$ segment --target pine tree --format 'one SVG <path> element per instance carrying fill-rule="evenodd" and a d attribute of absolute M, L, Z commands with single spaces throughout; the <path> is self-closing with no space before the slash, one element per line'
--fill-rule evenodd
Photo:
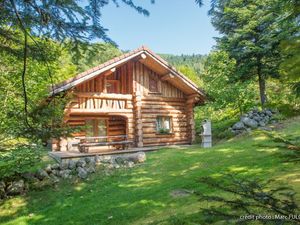
<path fill-rule="evenodd" d="M 252 0 L 248 1 L 240 0 L 220 0 L 215 2 L 210 12 L 212 16 L 212 23 L 223 36 L 217 39 L 219 48 L 228 52 L 230 56 L 236 60 L 236 80 L 247 80 L 257 78 L 259 86 L 260 99 L 262 106 L 267 102 L 266 90 L 266 79 L 269 77 L 279 77 L 279 66 L 283 59 L 280 49 L 280 45 L 281 41 L 286 39 L 295 32 L 296 24 L 293 20 L 289 20 L 289 27 L 286 23 L 278 23 L 278 20 L 285 16 L 288 2 L 277 0 Z"/>

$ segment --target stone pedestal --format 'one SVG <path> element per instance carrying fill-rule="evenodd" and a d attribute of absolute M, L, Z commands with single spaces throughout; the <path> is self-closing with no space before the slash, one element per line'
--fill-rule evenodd
<path fill-rule="evenodd" d="M 212 146 L 212 138 L 211 125 L 211 121 L 207 120 L 204 120 L 202 123 L 203 133 L 201 134 L 202 140 L 202 147 L 207 148 L 213 147 Z"/>

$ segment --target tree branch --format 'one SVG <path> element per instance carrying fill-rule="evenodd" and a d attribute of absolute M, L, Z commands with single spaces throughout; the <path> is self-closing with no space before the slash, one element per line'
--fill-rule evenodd
<path fill-rule="evenodd" d="M 23 70 L 21 76 L 22 80 L 22 84 L 24 100 L 24 104 L 25 120 L 25 124 L 29 127 L 31 127 L 28 120 L 28 99 L 26 89 L 25 77 L 26 73 L 27 65 L 28 47 L 27 31 L 21 19 L 15 4 L 14 0 L 10 0 L 11 3 L 18 21 L 22 30 L 24 34 L 24 42 L 23 61 Z"/>

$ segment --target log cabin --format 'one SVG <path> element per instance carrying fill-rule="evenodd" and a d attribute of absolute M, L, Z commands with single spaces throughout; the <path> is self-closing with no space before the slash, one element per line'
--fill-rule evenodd
<path fill-rule="evenodd" d="M 55 95 L 64 92 L 72 93 L 72 97 L 65 110 L 64 121 L 68 126 L 83 126 L 83 130 L 74 134 L 70 137 L 52 141 L 52 151 L 103 151 L 107 148 L 111 149 L 131 147 L 159 146 L 166 145 L 192 144 L 195 140 L 195 133 L 193 108 L 204 103 L 206 95 L 193 82 L 148 48 L 144 46 L 133 51 L 110 60 L 100 65 L 90 69 L 53 87 L 51 95 Z"/>

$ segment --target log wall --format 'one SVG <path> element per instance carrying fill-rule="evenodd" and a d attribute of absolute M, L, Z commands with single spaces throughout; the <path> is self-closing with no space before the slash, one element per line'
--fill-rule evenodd
<path fill-rule="evenodd" d="M 134 90 L 135 90 L 142 95 L 141 104 L 141 124 L 136 126 L 143 129 L 142 130 L 136 129 L 136 135 L 142 135 L 143 146 L 166 145 L 177 144 L 186 144 L 191 143 L 191 140 L 189 131 L 188 116 L 186 109 L 186 97 L 183 92 L 166 81 L 161 80 L 162 76 L 149 69 L 140 62 L 136 62 L 133 66 L 133 74 Z M 172 134 L 158 134 L 156 127 L 156 118 L 159 116 L 167 116 L 171 117 L 172 129 Z M 154 93 L 149 90 L 149 80 L 154 78 L 157 82 L 158 92 Z M 138 121 L 138 116 L 135 120 Z"/>
<path fill-rule="evenodd" d="M 133 89 L 132 88 L 132 64 L 131 62 L 116 68 L 116 72 L 112 72 L 107 74 L 101 74 L 101 76 L 97 76 L 97 77 L 88 81 L 84 82 L 80 84 L 75 87 L 75 91 L 88 93 L 93 92 L 102 93 L 106 93 L 105 87 L 105 83 L 108 81 L 119 81 L 118 84 L 118 93 L 123 94 L 132 94 Z"/>
<path fill-rule="evenodd" d="M 141 63 L 136 61 L 133 65 L 133 74 L 134 90 L 138 91 L 139 92 L 144 96 L 145 96 L 152 92 L 149 89 L 149 79 L 152 78 L 156 79 L 158 82 L 159 96 L 164 97 L 184 98 L 185 97 L 184 93 L 177 88 L 173 86 L 169 83 L 166 81 L 161 81 L 161 75 L 158 74 L 148 68 Z"/>
<path fill-rule="evenodd" d="M 188 96 L 179 89 L 172 85 L 167 80 L 161 79 L 165 74 L 159 74 L 151 70 L 138 61 L 132 61 L 119 67 L 114 71 L 99 76 L 76 86 L 74 90 L 74 98 L 70 103 L 65 115 L 66 122 L 71 126 L 85 126 L 85 119 L 96 119 L 103 118 L 107 119 L 107 136 L 127 134 L 129 139 L 135 142 L 135 146 L 146 146 L 180 144 L 188 144 L 192 142 L 194 133 L 193 114 L 193 104 L 190 103 Z M 158 116 L 171 116 L 172 134 L 158 134 L 156 127 L 156 120 Z M 106 83 L 111 81 L 117 83 L 117 93 L 107 93 Z M 150 80 L 157 80 L 157 91 L 154 92 L 150 90 Z M 86 136 L 85 132 L 78 132 L 73 136 Z"/>

